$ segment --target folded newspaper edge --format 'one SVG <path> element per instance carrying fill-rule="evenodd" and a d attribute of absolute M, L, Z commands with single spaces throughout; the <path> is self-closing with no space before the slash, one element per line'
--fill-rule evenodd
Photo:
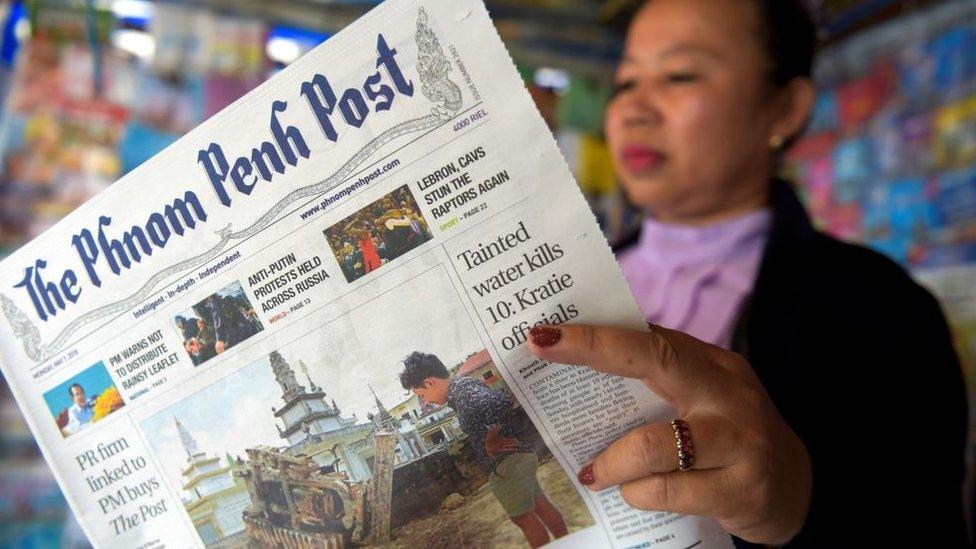
<path fill-rule="evenodd" d="M 672 409 L 638 382 L 534 358 L 525 347 L 529 329 L 541 323 L 588 322 L 641 328 L 645 325 L 596 222 L 479 0 L 388 0 L 141 166 L 0 263 L 0 367 L 85 533 L 96 547 L 339 547 L 423 543 L 454 546 L 519 545 L 548 540 L 552 546 L 731 547 L 731 540 L 713 520 L 631 509 L 613 488 L 592 494 L 573 473 L 620 435 L 645 422 L 671 419 Z"/>

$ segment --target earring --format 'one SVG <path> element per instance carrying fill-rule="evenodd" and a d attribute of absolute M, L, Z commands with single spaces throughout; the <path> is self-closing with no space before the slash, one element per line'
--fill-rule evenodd
<path fill-rule="evenodd" d="M 774 134 L 776 135 L 771 136 L 769 140 L 769 147 L 772 149 L 778 149 L 782 147 L 785 141 L 783 137 L 778 134 Z"/>

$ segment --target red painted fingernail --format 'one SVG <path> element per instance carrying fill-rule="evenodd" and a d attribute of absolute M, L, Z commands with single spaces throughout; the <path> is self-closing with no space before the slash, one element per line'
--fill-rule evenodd
<path fill-rule="evenodd" d="M 561 332 L 559 329 L 544 325 L 540 325 L 532 328 L 530 331 L 530 336 L 534 344 L 540 347 L 546 348 L 551 347 L 558 343 L 561 338 Z"/>
<path fill-rule="evenodd" d="M 593 470 L 593 464 L 587 464 L 579 471 L 578 475 L 578 479 L 581 484 L 588 486 L 594 484 L 596 480 Z"/>

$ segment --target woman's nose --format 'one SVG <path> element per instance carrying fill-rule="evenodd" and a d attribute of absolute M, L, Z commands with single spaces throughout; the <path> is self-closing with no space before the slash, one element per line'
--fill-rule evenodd
<path fill-rule="evenodd" d="M 621 103 L 619 107 L 623 123 L 628 126 L 640 126 L 660 123 L 662 116 L 656 93 L 651 85 L 644 83 L 637 84 L 622 97 L 618 99 Z"/>

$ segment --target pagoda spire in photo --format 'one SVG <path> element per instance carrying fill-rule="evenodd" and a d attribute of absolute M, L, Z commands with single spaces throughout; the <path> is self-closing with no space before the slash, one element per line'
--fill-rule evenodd
<path fill-rule="evenodd" d="M 393 431 L 397 430 L 399 426 L 397 421 L 392 416 L 382 403 L 375 391 L 372 384 L 368 384 L 371 394 L 373 395 L 378 412 L 374 419 L 380 428 Z"/>
<path fill-rule="evenodd" d="M 269 356 L 271 370 L 281 390 L 281 398 L 285 405 L 280 408 L 272 408 L 274 415 L 283 423 L 277 426 L 279 436 L 287 442 L 286 454 L 309 457 L 325 469 L 344 474 L 352 481 L 364 480 L 372 475 L 369 461 L 372 456 L 371 442 L 373 426 L 367 423 L 360 424 L 355 417 L 343 417 L 336 401 L 326 402 L 326 391 L 313 381 L 304 360 L 297 361 L 307 385 L 302 385 L 288 361 L 277 351 L 272 351 Z"/>
<path fill-rule="evenodd" d="M 227 454 L 226 463 L 222 464 L 219 457 L 209 455 L 201 450 L 193 434 L 178 418 L 174 417 L 173 420 L 186 456 L 186 464 L 181 470 L 182 483 L 181 500 L 201 538 L 206 544 L 223 543 L 232 538 L 243 538 L 245 527 L 241 514 L 251 503 L 245 484 L 232 474 L 238 466 L 238 461 Z"/>
<path fill-rule="evenodd" d="M 174 421 L 180 438 L 181 443 L 187 456 L 187 461 L 192 463 L 195 459 L 203 456 L 199 449 L 195 439 L 189 431 L 180 423 L 178 419 L 174 417 Z"/>
<path fill-rule="evenodd" d="M 341 412 L 334 402 L 331 405 L 325 402 L 326 394 L 323 389 L 312 381 L 306 365 L 302 361 L 298 361 L 308 383 L 308 388 L 298 382 L 294 371 L 278 351 L 272 351 L 269 356 L 272 371 L 282 391 L 281 398 L 284 402 L 284 407 L 274 410 L 274 416 L 283 420 L 284 428 L 278 427 L 279 435 L 286 440 L 291 448 L 309 442 L 312 436 L 334 432 L 355 423 L 355 419 L 341 418 Z"/>

